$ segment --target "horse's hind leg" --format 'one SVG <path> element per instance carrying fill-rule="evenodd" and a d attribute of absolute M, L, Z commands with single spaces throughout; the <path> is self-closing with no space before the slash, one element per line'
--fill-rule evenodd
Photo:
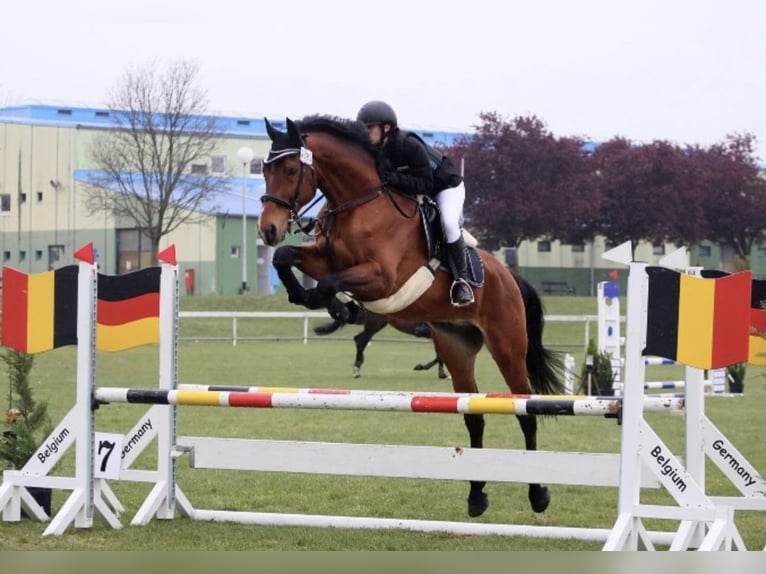
<path fill-rule="evenodd" d="M 361 368 L 364 361 L 364 351 L 369 342 L 371 337 L 366 330 L 364 330 L 354 336 L 354 340 L 356 347 L 356 355 L 353 370 L 353 378 L 359 378 L 361 375 Z"/>
<path fill-rule="evenodd" d="M 515 394 L 529 394 L 530 390 L 527 374 L 526 359 L 526 344 L 525 327 L 516 324 L 517 329 L 506 329 L 494 331 L 488 330 L 485 334 L 485 343 L 502 374 L 511 392 Z M 543 512 L 549 505 L 551 496 L 549 490 L 546 486 L 531 482 L 528 486 L 528 497 L 533 511 L 537 513 Z M 517 419 L 523 433 L 526 449 L 532 451 L 537 449 L 537 418 L 533 415 L 518 415 Z"/>
<path fill-rule="evenodd" d="M 432 333 L 435 347 L 438 355 L 444 362 L 452 377 L 454 391 L 461 393 L 478 393 L 474 372 L 476 357 L 483 344 L 481 332 L 471 327 L 456 327 L 446 324 L 435 325 Z M 475 517 L 482 515 L 487 509 L 489 505 L 488 497 L 484 491 L 486 481 L 470 481 L 470 487 L 467 502 L 469 516 Z M 464 423 L 468 431 L 471 448 L 483 448 L 483 436 L 485 424 L 483 415 L 471 414 L 464 414 Z"/>
<path fill-rule="evenodd" d="M 366 313 L 363 331 L 357 334 L 354 338 L 356 346 L 356 356 L 353 371 L 353 377 L 358 379 L 361 375 L 361 367 L 364 362 L 364 351 L 374 336 L 384 328 L 388 323 L 385 317 L 371 313 Z"/>
<path fill-rule="evenodd" d="M 419 363 L 414 366 L 414 370 L 418 371 L 431 369 L 433 366 L 438 365 L 438 379 L 445 379 L 450 378 L 445 371 L 444 363 L 438 355 L 433 359 L 426 363 Z"/>
<path fill-rule="evenodd" d="M 487 483 L 484 481 L 470 481 L 470 486 L 469 495 L 467 500 L 468 506 L 468 514 L 472 517 L 477 517 L 483 514 L 487 509 L 489 505 L 488 495 L 483 491 Z M 469 414 L 464 414 L 464 422 L 469 434 L 470 444 L 471 448 L 483 448 L 483 437 L 485 422 L 483 415 Z"/>
<path fill-rule="evenodd" d="M 528 496 L 532 510 L 537 513 L 544 512 L 549 505 L 551 498 L 550 490 L 545 486 L 538 483 L 530 483 L 528 486 Z M 517 417 L 525 439 L 525 445 L 526 449 L 532 451 L 537 450 L 536 436 L 537 430 L 537 418 L 533 415 L 522 415 Z"/>

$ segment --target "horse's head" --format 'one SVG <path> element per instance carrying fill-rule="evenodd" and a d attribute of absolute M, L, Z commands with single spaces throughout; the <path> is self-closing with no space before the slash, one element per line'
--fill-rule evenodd
<path fill-rule="evenodd" d="M 259 219 L 258 228 L 263 241 L 269 245 L 276 245 L 283 240 L 292 222 L 297 220 L 299 211 L 314 197 L 317 187 L 316 176 L 314 171 L 312 153 L 305 145 L 302 137 L 295 123 L 288 118 L 286 122 L 287 132 L 280 132 L 265 119 L 266 129 L 272 143 L 268 156 L 264 161 L 263 173 L 265 181 L 266 191 L 262 198 L 262 209 Z"/>

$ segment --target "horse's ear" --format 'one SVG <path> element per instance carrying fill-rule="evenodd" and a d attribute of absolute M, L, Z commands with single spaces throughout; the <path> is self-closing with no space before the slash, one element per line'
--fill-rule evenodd
<path fill-rule="evenodd" d="M 298 128 L 294 122 L 290 118 L 286 118 L 287 132 L 290 141 L 296 143 L 296 147 L 300 147 L 302 140 Z"/>
<path fill-rule="evenodd" d="M 267 133 L 271 140 L 274 141 L 278 136 L 283 133 L 279 131 L 271 125 L 268 119 L 264 117 Z"/>

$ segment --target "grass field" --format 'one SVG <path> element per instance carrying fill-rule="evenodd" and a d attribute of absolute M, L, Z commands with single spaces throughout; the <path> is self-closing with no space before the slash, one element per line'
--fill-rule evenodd
<path fill-rule="evenodd" d="M 232 343 L 201 341 L 201 337 L 230 334 L 231 321 L 182 321 L 179 355 L 179 379 L 184 383 L 450 391 L 449 382 L 437 379 L 436 371 L 414 372 L 411 365 L 431 358 L 434 350 L 427 341 L 411 339 L 387 327 L 368 349 L 362 379 L 351 379 L 354 350 L 350 337 L 360 328 L 347 326 L 341 333 L 344 339 L 312 339 L 308 344 L 288 339 L 303 332 L 300 320 L 256 320 L 240 322 L 239 332 L 253 336 L 279 335 L 283 339 Z M 602 544 L 490 536 L 460 536 L 406 532 L 247 526 L 196 522 L 181 518 L 135 527 L 128 524 L 150 490 L 146 484 L 111 483 L 126 510 L 121 531 L 114 531 L 98 522 L 92 529 L 67 531 L 63 536 L 41 538 L 44 525 L 27 520 L 14 524 L 0 522 L 0 548 L 11 550 L 595 550 Z M 178 459 L 178 483 L 197 508 L 464 521 L 468 485 L 462 482 L 338 477 L 189 469 L 186 458 Z M 181 407 L 178 411 L 178 433 L 184 435 L 464 446 L 468 440 L 461 416 L 441 414 L 235 409 Z M 617 489 L 552 486 L 553 503 L 543 515 L 532 514 L 526 498 L 526 485 L 489 483 L 490 509 L 475 521 L 513 524 L 611 527 L 616 515 Z M 750 366 L 744 396 L 732 398 L 710 397 L 706 402 L 708 415 L 762 474 L 766 468 L 766 385 L 762 371 Z M 615 421 L 588 417 L 542 419 L 538 441 L 540 449 L 591 452 L 619 452 L 620 428 Z M 54 422 L 70 410 L 75 398 L 75 348 L 63 348 L 38 356 L 31 376 L 38 400 L 47 400 Z M 96 369 L 100 386 L 156 388 L 158 362 L 156 345 L 114 354 L 98 354 Z M 279 297 L 244 296 L 227 298 L 183 297 L 181 310 L 296 310 Z M 96 412 L 97 430 L 125 433 L 147 408 L 136 405 L 109 405 Z M 584 324 L 550 323 L 546 327 L 545 342 L 573 354 L 582 365 Z M 487 416 L 486 447 L 522 448 L 522 436 L 514 417 Z M 683 453 L 683 417 L 653 415 L 649 421 L 676 454 Z M 748 548 L 763 548 L 766 538 L 764 513 L 741 513 L 736 520 Z M 555 297 L 545 300 L 549 314 L 596 314 L 595 298 Z M 485 350 L 477 364 L 477 376 L 482 392 L 507 390 Z M 708 493 L 735 496 L 734 487 L 708 462 Z M 670 499 L 663 491 L 648 491 L 644 501 L 663 503 Z M 649 378 L 681 378 L 680 373 L 664 366 Z M 72 475 L 72 452 L 61 463 L 56 473 Z M 67 493 L 56 491 L 53 498 L 54 512 L 64 503 Z M 648 521 L 649 528 L 667 530 L 675 524 Z M 145 452 L 139 464 L 150 468 L 152 458 Z"/>

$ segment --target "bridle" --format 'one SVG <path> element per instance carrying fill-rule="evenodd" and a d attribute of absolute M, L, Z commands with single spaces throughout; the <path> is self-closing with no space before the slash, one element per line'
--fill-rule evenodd
<path fill-rule="evenodd" d="M 307 167 L 311 171 L 313 191 L 317 191 L 317 176 L 313 166 L 313 153 L 305 145 L 305 141 L 301 140 L 303 145 L 299 148 L 290 148 L 282 150 L 277 154 L 265 160 L 264 164 L 271 164 L 292 155 L 298 155 L 300 162 L 300 174 L 292 199 L 288 201 L 276 196 L 265 193 L 261 198 L 262 203 L 269 201 L 274 203 L 288 210 L 289 214 L 289 223 L 300 221 L 301 216 L 309 211 L 322 197 L 321 195 L 316 197 L 304 208 L 302 213 L 298 213 L 298 201 L 303 184 Z"/>
<path fill-rule="evenodd" d="M 324 197 L 321 192 L 298 213 L 298 201 L 305 176 L 306 168 L 310 169 L 312 176 L 312 185 L 315 192 L 318 188 L 316 172 L 313 165 L 313 152 L 305 145 L 305 139 L 301 138 L 301 147 L 281 150 L 273 156 L 264 161 L 265 164 L 274 163 L 292 155 L 298 155 L 300 162 L 300 174 L 292 199 L 288 201 L 277 196 L 265 193 L 261 197 L 262 204 L 269 201 L 289 210 L 289 217 L 288 224 L 296 223 L 315 205 Z M 330 221 L 340 213 L 350 210 L 376 199 L 384 193 L 385 184 L 380 184 L 364 195 L 339 206 L 326 210 L 323 217 Z M 312 220 L 306 225 L 298 229 L 305 233 L 314 226 L 316 220 Z M 331 226 L 325 226 L 326 230 Z"/>

